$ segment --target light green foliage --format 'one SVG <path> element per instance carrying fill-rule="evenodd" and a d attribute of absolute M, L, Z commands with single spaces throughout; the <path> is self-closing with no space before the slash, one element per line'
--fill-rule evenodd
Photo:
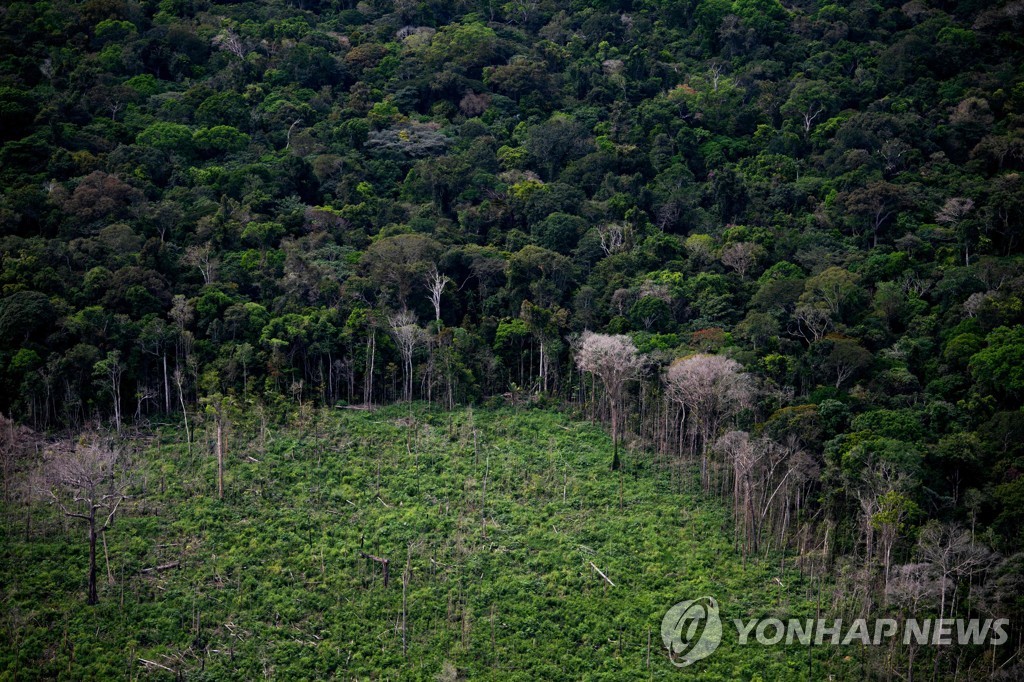
<path fill-rule="evenodd" d="M 29 543 L 5 524 L 3 544 L 19 561 L 1 564 L 6 603 L 20 623 L 20 642 L 0 644 L 0 668 L 32 661 L 39 673 L 65 671 L 76 677 L 136 674 L 143 659 L 161 662 L 196 679 L 253 679 L 271 666 L 276 677 L 391 674 L 428 679 L 448 661 L 467 679 L 509 679 L 502 667 L 511 664 L 532 680 L 584 676 L 608 680 L 647 675 L 647 640 L 651 633 L 651 674 L 676 675 L 659 641 L 660 619 L 679 600 L 711 594 L 720 601 L 724 618 L 809 612 L 813 605 L 793 596 L 797 575 L 778 572 L 778 562 L 740 561 L 722 528 L 726 509 L 649 467 L 650 453 L 631 452 L 625 456 L 624 513 L 618 507 L 618 477 L 607 469 L 610 440 L 599 428 L 548 412 L 387 410 L 370 413 L 313 411 L 289 428 L 273 425 L 263 436 L 252 405 L 226 415 L 231 420 L 224 502 L 216 500 L 216 458 L 186 455 L 179 433 L 165 428 L 138 458 L 140 485 L 107 539 L 114 585 L 101 584 L 100 605 L 86 610 L 79 608 L 84 547 L 77 538 L 49 532 Z M 699 668 L 705 679 L 736 679 L 761 671 L 789 679 L 808 663 L 802 648 L 738 648 L 735 630 L 728 625 L 722 647 Z M 403 656 L 401 634 L 402 582 L 408 554 L 411 568 L 407 592 L 408 653 Z M 383 587 L 381 566 L 360 557 L 359 551 L 390 559 L 390 585 Z M 208 654 L 204 661 L 185 654 L 197 642 L 225 654 Z M 75 656 L 58 644 L 66 637 L 76 642 Z M 616 584 L 612 588 L 591 568 L 591 561 Z M 160 571 L 147 570 L 176 561 L 181 565 Z M 825 659 L 815 655 L 814 668 L 821 671 Z"/>
<path fill-rule="evenodd" d="M 136 142 L 141 145 L 147 145 L 163 151 L 182 154 L 191 149 L 193 140 L 193 133 L 186 125 L 168 122 L 157 122 L 152 124 L 138 134 Z"/>

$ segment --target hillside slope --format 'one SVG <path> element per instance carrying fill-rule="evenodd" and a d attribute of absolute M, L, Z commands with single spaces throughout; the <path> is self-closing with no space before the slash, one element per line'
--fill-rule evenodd
<path fill-rule="evenodd" d="M 300 427 L 238 433 L 231 440 L 223 502 L 216 499 L 216 461 L 205 451 L 190 457 L 168 430 L 134 455 L 138 492 L 106 536 L 113 583 L 101 585 L 99 606 L 83 610 L 86 545 L 77 524 L 63 530 L 57 515 L 37 508 L 28 542 L 21 522 L 5 524 L 0 581 L 8 614 L 0 657 L 0 677 L 23 679 L 61 677 L 88 679 L 171 676 L 144 658 L 193 679 L 293 679 L 336 676 L 340 679 L 435 679 L 448 662 L 466 679 L 658 679 L 673 670 L 659 638 L 661 618 L 678 601 L 713 594 L 727 613 L 740 617 L 772 613 L 813 616 L 813 605 L 800 598 L 800 582 L 774 564 L 742 559 L 733 549 L 725 507 L 696 493 L 692 476 L 674 479 L 645 452 L 628 452 L 622 479 L 607 468 L 610 440 L 597 427 L 547 411 L 463 410 L 448 414 L 391 408 L 374 412 L 313 412 Z M 699 666 L 708 679 L 797 679 L 807 671 L 807 654 L 782 647 L 740 649 L 728 627 L 722 648 Z M 384 587 L 380 566 L 360 556 L 359 551 L 391 560 L 389 586 Z M 815 651 L 815 675 L 842 669 Z M 402 636 L 403 575 L 409 575 L 406 590 L 406 638 Z M 591 564 L 615 583 L 608 585 Z"/>

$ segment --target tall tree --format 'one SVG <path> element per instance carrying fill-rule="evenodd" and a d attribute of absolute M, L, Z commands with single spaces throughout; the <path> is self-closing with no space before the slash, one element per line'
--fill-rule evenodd
<path fill-rule="evenodd" d="M 640 377 L 647 362 L 645 357 L 639 353 L 633 341 L 628 336 L 599 334 L 586 331 L 579 338 L 576 349 L 576 362 L 581 371 L 592 373 L 600 378 L 609 400 L 613 445 L 612 469 L 617 470 L 620 466 L 618 451 L 618 438 L 625 387 L 627 383 Z"/>
<path fill-rule="evenodd" d="M 412 400 L 413 372 L 413 356 L 416 348 L 422 340 L 424 333 L 422 328 L 418 326 L 415 315 L 407 309 L 392 315 L 388 318 L 390 333 L 398 348 L 403 362 L 403 399 L 408 402 Z"/>
<path fill-rule="evenodd" d="M 751 402 L 754 395 L 753 383 L 749 375 L 740 371 L 741 367 L 735 360 L 719 355 L 695 354 L 675 361 L 668 369 L 665 376 L 666 396 L 683 410 L 682 427 L 689 433 L 691 453 L 700 453 L 702 484 L 706 490 L 710 488 L 710 474 L 708 466 L 708 455 L 711 444 L 723 424 Z"/>
<path fill-rule="evenodd" d="M 127 495 L 128 480 L 125 474 L 124 460 L 114 447 L 96 435 L 83 436 L 76 444 L 62 443 L 48 450 L 38 473 L 39 491 L 57 505 L 65 517 L 82 520 L 87 526 L 89 546 L 87 604 L 92 605 L 98 603 L 96 553 L 97 538 L 112 526 L 118 508 Z"/>

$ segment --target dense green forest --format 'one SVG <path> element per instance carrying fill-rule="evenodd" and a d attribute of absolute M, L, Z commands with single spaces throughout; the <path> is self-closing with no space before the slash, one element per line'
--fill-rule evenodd
<path fill-rule="evenodd" d="M 339 409 L 417 402 L 409 415 L 514 408 L 533 419 L 560 409 L 607 425 L 606 482 L 632 480 L 639 525 L 674 505 L 723 510 L 724 561 L 778 566 L 820 586 L 848 613 L 1010 618 L 1010 645 L 856 654 L 857 673 L 887 679 L 1020 678 L 1024 669 L 1024 336 L 1024 5 L 1018 2 L 742 0 L 388 1 L 42 0 L 0 6 L 0 400 L 6 537 L 27 543 L 5 552 L 3 601 L 27 609 L 22 558 L 30 545 L 83 530 L 58 513 L 54 460 L 74 460 L 79 433 L 113 432 L 119 470 L 131 459 L 130 498 L 112 526 L 148 524 L 155 509 L 195 530 L 179 497 L 153 498 L 154 466 L 173 479 L 177 458 L 215 460 L 218 485 L 202 491 L 218 524 L 245 523 L 247 509 L 229 473 L 272 428 L 303 440 L 313 413 L 343 430 Z M 526 655 L 521 632 L 486 656 L 464 642 L 453 672 L 480 675 L 489 654 Z M 0 675 L 57 674 L 54 640 L 45 662 L 19 661 Z M 11 643 L 27 636 L 28 621 L 15 614 L 5 624 Z M 85 593 L 100 609 L 116 590 L 92 582 Z M 144 443 L 174 436 L 174 457 Z M 728 589 L 763 589 L 736 576 Z M 533 679 L 558 676 L 540 668 L 521 673 Z M 140 571 L 146 558 L 137 554 L 123 569 Z M 414 674 L 436 676 L 441 658 Z M 585 678 L 584 669 L 566 665 L 567 678 Z M 629 616 L 634 644 L 643 629 Z"/>

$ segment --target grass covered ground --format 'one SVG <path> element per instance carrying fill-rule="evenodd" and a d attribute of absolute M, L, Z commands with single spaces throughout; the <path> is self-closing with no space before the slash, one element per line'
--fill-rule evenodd
<path fill-rule="evenodd" d="M 653 464 L 649 453 L 625 453 L 625 475 L 610 472 L 611 442 L 602 429 L 549 410 L 461 410 L 451 413 L 398 406 L 371 412 L 337 410 L 311 413 L 287 428 L 234 428 L 230 434 L 224 501 L 216 499 L 216 462 L 203 436 L 188 455 L 178 427 L 166 427 L 135 447 L 136 491 L 106 538 L 112 584 L 100 552 L 100 605 L 85 607 L 87 548 L 83 529 L 37 504 L 27 540 L 23 510 L 6 508 L 0 568 L 4 636 L 0 638 L 0 679 L 82 679 L 173 678 L 172 670 L 191 679 L 274 679 L 479 680 L 808 679 L 808 652 L 795 647 L 740 647 L 729 618 L 772 614 L 814 617 L 815 609 L 797 575 L 779 573 L 780 560 L 744 562 L 733 549 L 728 510 Z M 670 664 L 659 637 L 660 620 L 672 603 L 711 594 L 721 603 L 725 640 L 715 655 L 683 671 Z M 844 664 L 819 648 L 812 663 L 816 679 Z M 381 566 L 359 552 L 390 559 L 390 584 L 384 587 Z M 616 584 L 608 585 L 591 564 Z"/>

